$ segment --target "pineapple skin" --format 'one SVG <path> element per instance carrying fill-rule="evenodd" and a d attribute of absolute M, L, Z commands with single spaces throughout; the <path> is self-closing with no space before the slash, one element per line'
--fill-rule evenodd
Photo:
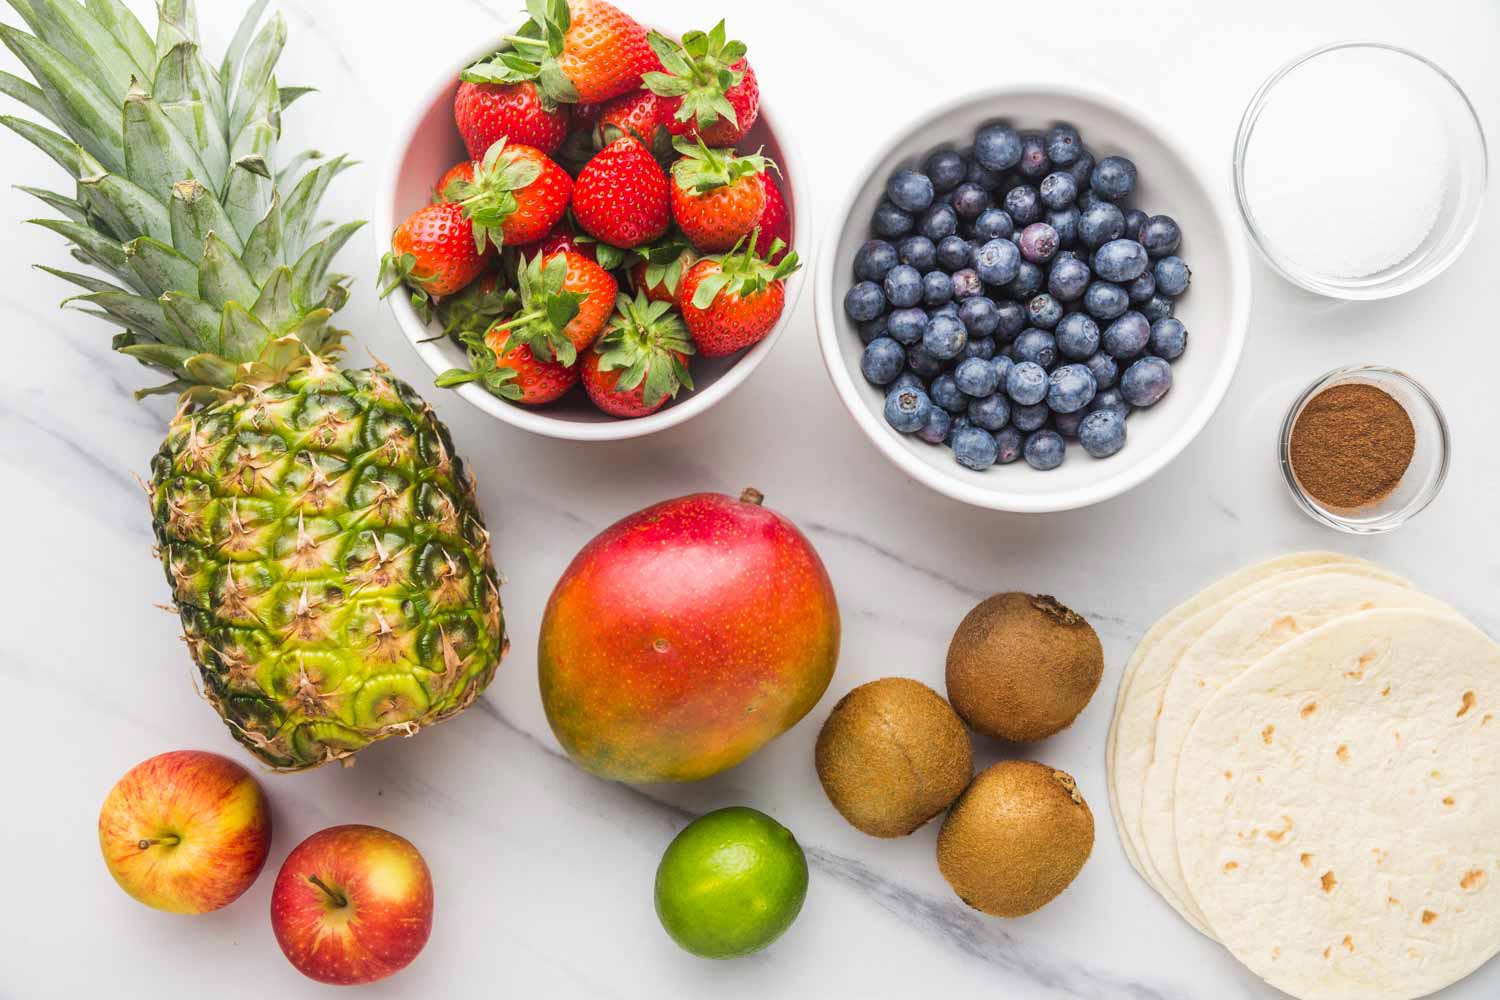
<path fill-rule="evenodd" d="M 489 537 L 475 499 L 474 481 L 453 449 L 448 431 L 411 387 L 382 370 L 338 371 L 316 362 L 282 384 L 246 390 L 196 410 L 179 412 L 152 464 L 151 504 L 158 549 L 206 696 L 237 739 L 275 770 L 296 771 L 348 757 L 369 743 L 395 735 L 409 736 L 468 707 L 489 684 L 508 645 Z"/>

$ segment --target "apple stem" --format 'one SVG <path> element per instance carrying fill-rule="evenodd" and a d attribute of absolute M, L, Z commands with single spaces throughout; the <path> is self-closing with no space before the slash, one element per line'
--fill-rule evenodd
<path fill-rule="evenodd" d="M 758 489 L 751 487 L 745 489 L 739 498 L 741 502 L 751 504 L 758 506 L 762 505 L 764 500 L 764 495 Z"/>
<path fill-rule="evenodd" d="M 176 835 L 168 835 L 161 838 L 141 839 L 138 843 L 138 850 L 145 851 L 158 844 L 166 846 L 177 846 L 180 842 L 180 837 Z"/>
<path fill-rule="evenodd" d="M 331 888 L 327 885 L 316 875 L 308 876 L 309 881 L 323 891 L 337 907 L 345 907 L 349 904 L 347 897 Z"/>

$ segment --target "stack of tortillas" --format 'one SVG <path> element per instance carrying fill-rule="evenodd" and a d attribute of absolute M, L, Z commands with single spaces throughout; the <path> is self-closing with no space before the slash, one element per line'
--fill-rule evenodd
<path fill-rule="evenodd" d="M 1233 574 L 1174 610 L 1148 632 L 1125 669 L 1108 747 L 1112 806 L 1125 850 L 1141 875 L 1192 925 L 1217 940 L 1264 980 L 1300 999 L 1403 1000 L 1427 995 L 1470 974 L 1500 950 L 1500 647 L 1446 605 L 1367 562 L 1328 553 L 1304 553 L 1273 560 Z"/>

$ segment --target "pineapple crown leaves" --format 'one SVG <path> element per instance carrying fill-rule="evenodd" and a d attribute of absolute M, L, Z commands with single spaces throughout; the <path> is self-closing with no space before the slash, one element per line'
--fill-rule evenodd
<path fill-rule="evenodd" d="M 458 334 L 459 341 L 466 347 L 470 368 L 451 368 L 435 378 L 435 386 L 442 388 L 452 388 L 471 383 L 477 383 L 497 397 L 514 401 L 520 399 L 523 394 L 521 387 L 516 383 L 517 373 L 510 365 L 501 363 L 485 339 L 484 330 L 467 329 Z"/>
<path fill-rule="evenodd" d="M 757 228 L 753 233 L 742 239 L 729 253 L 708 259 L 718 262 L 718 269 L 703 278 L 695 290 L 691 305 L 700 310 L 708 309 L 721 292 L 727 289 L 741 298 L 749 298 L 763 291 L 774 282 L 783 280 L 801 268 L 796 252 L 789 252 L 776 264 L 769 262 L 786 246 L 781 239 L 774 240 L 764 257 L 755 250 L 760 235 Z"/>
<path fill-rule="evenodd" d="M 530 347 L 534 356 L 542 362 L 556 361 L 570 367 L 577 359 L 577 348 L 566 333 L 566 328 L 577 315 L 588 294 L 565 289 L 564 284 L 568 274 L 568 263 L 565 254 L 554 254 L 549 258 L 539 252 L 528 263 L 523 256 L 518 265 L 516 287 L 519 296 L 520 312 L 494 328 L 510 332 L 512 342 Z"/>
<path fill-rule="evenodd" d="M 616 310 L 599 341 L 594 346 L 601 371 L 620 371 L 614 390 L 625 393 L 644 385 L 643 402 L 648 406 L 653 406 L 667 396 L 675 397 L 681 387 L 694 388 L 683 357 L 694 354 L 695 350 L 680 314 L 668 303 L 651 300 L 639 291 L 634 299 L 623 293 L 617 297 Z"/>
<path fill-rule="evenodd" d="M 672 144 L 681 157 L 672 166 L 673 177 L 678 186 L 697 195 L 703 195 L 731 185 L 743 177 L 761 174 L 773 166 L 772 162 L 758 151 L 754 154 L 739 156 L 731 149 L 711 149 L 699 138 L 678 137 Z"/>
<path fill-rule="evenodd" d="M 279 15 L 263 22 L 268 0 L 253 2 L 220 66 L 212 67 L 202 58 L 192 0 L 162 0 L 155 39 L 119 0 L 10 0 L 30 31 L 0 24 L 0 39 L 19 59 L 33 80 L 0 73 L 0 92 L 22 103 L 47 124 L 1 115 L 1 123 L 60 163 L 76 184 L 76 197 L 29 189 L 63 218 L 31 220 L 70 241 L 75 259 L 105 272 L 108 281 L 56 269 L 49 270 L 87 293 L 69 303 L 123 328 L 114 345 L 137 360 L 172 374 L 173 382 L 143 392 L 182 392 L 200 402 L 244 379 L 276 381 L 282 366 L 301 367 L 308 352 L 335 352 L 343 335 L 327 321 L 346 302 L 348 277 L 330 272 L 331 260 L 361 224 L 331 228 L 316 219 L 318 204 L 333 178 L 353 164 L 304 153 L 278 173 L 273 169 L 283 110 L 307 89 L 278 87 L 273 72 L 287 37 Z M 289 350 L 277 343 L 288 335 L 302 337 L 306 350 Z"/>
<path fill-rule="evenodd" d="M 462 206 L 465 216 L 472 222 L 477 252 L 484 252 L 487 243 L 492 243 L 497 250 L 504 248 L 503 224 L 519 210 L 519 204 L 514 192 L 525 189 L 541 177 L 542 165 L 515 149 L 507 149 L 507 141 L 502 138 L 487 150 L 482 160 L 475 164 L 473 181 L 456 181 L 448 186 L 445 195 Z"/>
<path fill-rule="evenodd" d="M 695 121 L 704 129 L 713 125 L 722 117 L 737 126 L 738 116 L 726 94 L 743 80 L 745 70 L 732 68 L 745 57 L 748 48 L 740 41 L 728 40 L 724 20 L 707 32 L 695 31 L 687 33 L 679 44 L 656 30 L 648 33 L 648 42 L 662 63 L 664 71 L 645 73 L 643 85 L 660 97 L 679 97 L 683 100 L 674 117 L 681 122 Z"/>
<path fill-rule="evenodd" d="M 557 59 L 563 54 L 565 36 L 571 26 L 571 13 L 566 0 L 526 0 L 528 19 L 515 34 L 505 37 L 505 46 L 488 58 L 472 65 L 460 75 L 465 82 L 509 84 L 534 80 L 546 104 L 577 103 L 580 98 L 576 87 L 563 71 Z"/>

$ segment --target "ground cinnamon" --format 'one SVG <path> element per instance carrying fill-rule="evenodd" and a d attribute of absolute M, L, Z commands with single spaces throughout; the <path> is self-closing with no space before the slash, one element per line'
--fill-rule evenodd
<path fill-rule="evenodd" d="M 1366 507 L 1388 497 L 1398 485 L 1412 462 L 1416 441 L 1415 430 L 1407 410 L 1382 388 L 1367 383 L 1346 383 L 1323 390 L 1306 404 L 1296 419 L 1291 435 L 1290 458 L 1293 473 L 1306 492 L 1325 507 L 1350 509 Z"/>

